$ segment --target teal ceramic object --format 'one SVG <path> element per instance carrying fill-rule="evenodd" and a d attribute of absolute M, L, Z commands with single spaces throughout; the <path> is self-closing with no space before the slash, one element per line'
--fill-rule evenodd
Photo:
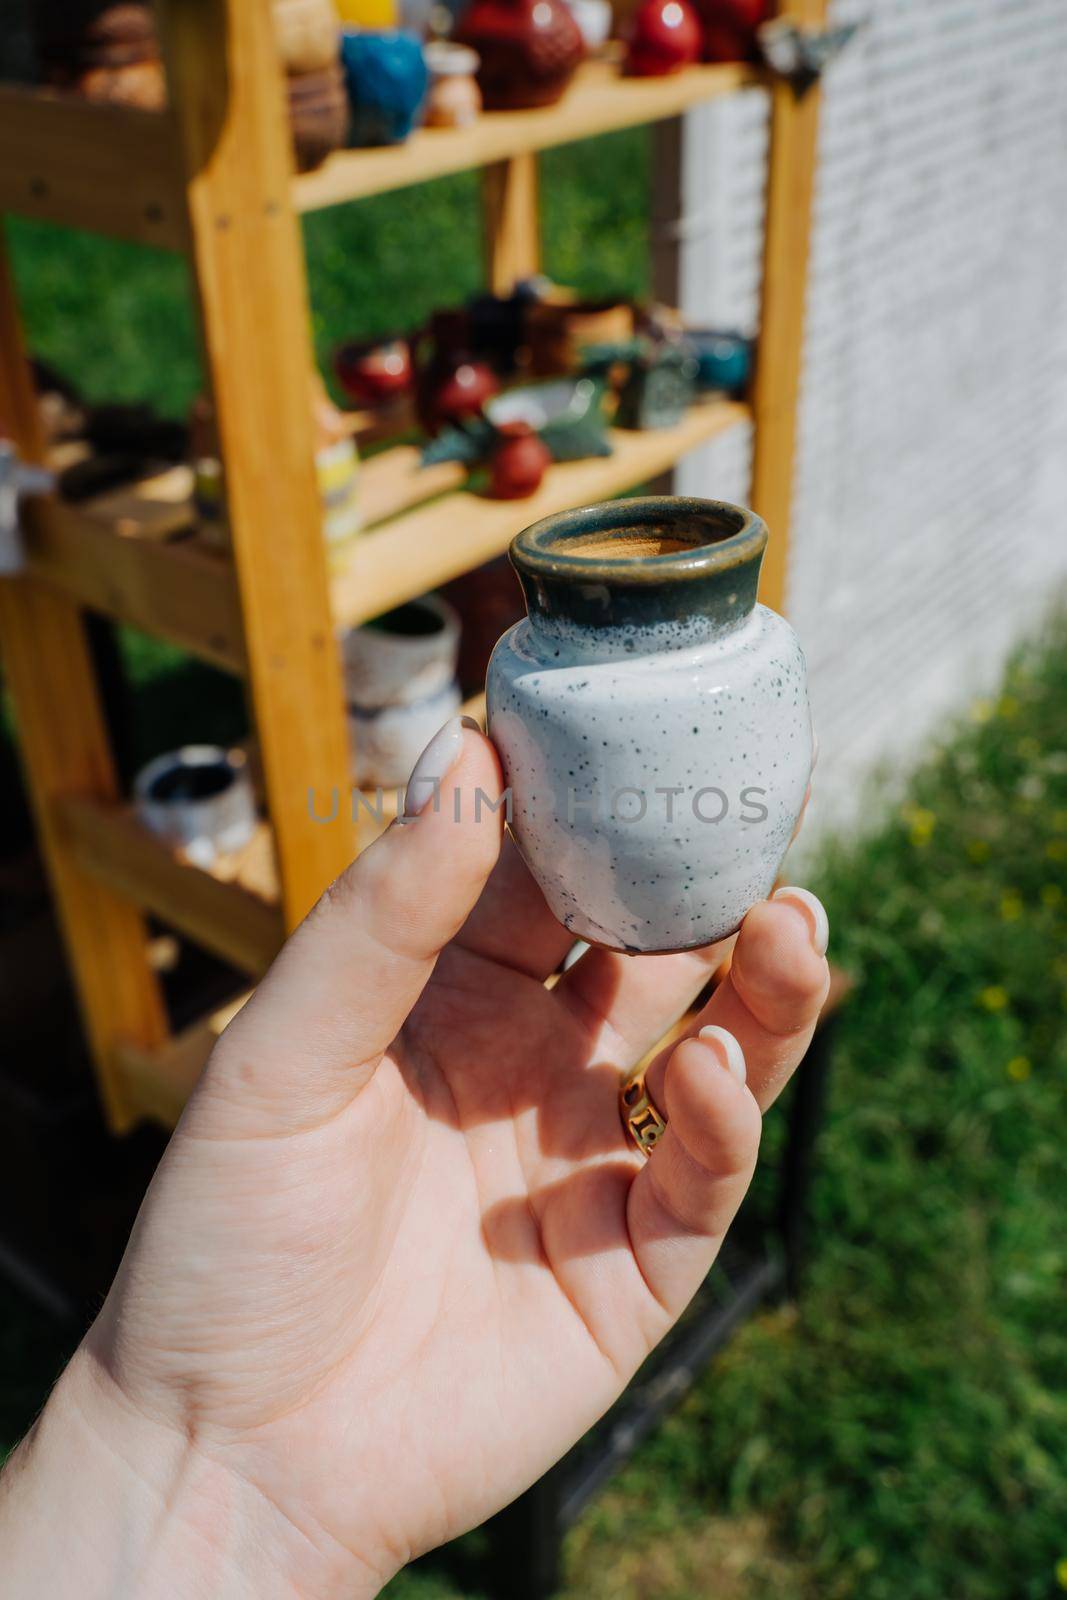
<path fill-rule="evenodd" d="M 732 396 L 740 396 L 746 389 L 752 370 L 752 342 L 738 333 L 703 329 L 689 329 L 686 334 L 686 342 L 696 360 L 696 384 L 700 390 L 724 392 Z"/>
<path fill-rule="evenodd" d="M 411 132 L 428 91 L 429 76 L 420 41 L 415 35 L 398 31 L 363 31 L 343 30 L 341 38 L 341 57 L 351 109 L 350 145 L 371 146 L 402 142 Z"/>

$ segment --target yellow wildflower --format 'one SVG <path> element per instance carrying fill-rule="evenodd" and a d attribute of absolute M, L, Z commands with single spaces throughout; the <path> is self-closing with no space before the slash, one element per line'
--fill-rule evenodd
<path fill-rule="evenodd" d="M 902 817 L 909 827 L 909 836 L 912 844 L 921 848 L 929 843 L 935 829 L 937 820 L 935 813 L 927 808 L 915 806 L 905 806 L 902 811 Z"/>
<path fill-rule="evenodd" d="M 1017 1056 L 1008 1061 L 1006 1068 L 1007 1075 L 1015 1082 L 1024 1082 L 1030 1077 L 1032 1070 L 1032 1065 L 1029 1059 L 1023 1056 Z"/>
<path fill-rule="evenodd" d="M 991 852 L 989 843 L 983 839 L 972 839 L 966 843 L 966 852 L 971 861 L 977 864 L 981 864 L 988 861 Z"/>
<path fill-rule="evenodd" d="M 1057 1561 L 1055 1568 L 1055 1577 L 1058 1585 L 1062 1590 L 1067 1590 L 1067 1556 Z"/>
<path fill-rule="evenodd" d="M 983 1008 L 994 1013 L 1005 1011 L 1009 1003 L 1009 997 L 1005 988 L 1000 985 L 991 985 L 983 989 L 979 995 L 979 1002 Z"/>
<path fill-rule="evenodd" d="M 1024 904 L 1020 895 L 1016 891 L 1012 890 L 1007 892 L 1002 896 L 1000 904 L 1000 914 L 1002 919 L 1006 921 L 1016 921 L 1022 917 L 1024 910 Z"/>

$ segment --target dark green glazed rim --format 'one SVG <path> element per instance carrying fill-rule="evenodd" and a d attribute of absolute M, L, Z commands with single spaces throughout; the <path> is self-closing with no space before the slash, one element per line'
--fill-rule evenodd
<path fill-rule="evenodd" d="M 688 497 L 655 496 L 605 502 L 544 518 L 520 533 L 511 544 L 510 557 L 518 575 L 531 619 L 595 628 L 640 628 L 701 618 L 722 627 L 740 623 L 754 608 L 761 562 L 769 535 L 765 523 L 751 510 L 726 502 Z M 666 540 L 682 547 L 665 553 L 647 554 L 649 541 Z"/>

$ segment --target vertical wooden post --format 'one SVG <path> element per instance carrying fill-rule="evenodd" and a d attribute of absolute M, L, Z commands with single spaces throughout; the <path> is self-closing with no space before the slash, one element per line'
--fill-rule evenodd
<path fill-rule="evenodd" d="M 350 859 L 355 846 L 350 819 L 347 742 L 340 662 L 330 612 L 310 404 L 310 382 L 314 370 L 302 240 L 290 198 L 292 158 L 283 82 L 269 0 L 157 0 L 172 103 L 182 147 L 207 370 L 214 398 L 223 456 L 228 513 L 240 590 L 251 693 L 277 854 L 286 926 L 291 928 Z M 309 806 L 309 794 L 327 816 L 336 789 L 339 813 L 333 824 L 316 823 Z"/>
<path fill-rule="evenodd" d="M 784 609 L 787 571 L 796 435 L 796 417 L 802 354 L 812 199 L 816 158 L 820 88 L 816 85 L 798 98 L 788 84 L 778 81 L 771 90 L 771 117 L 760 328 L 753 398 L 755 428 L 752 491 L 752 505 L 768 524 L 771 536 L 763 565 L 760 599 L 776 610 Z M 802 26 L 819 27 L 825 20 L 826 0 L 783 0 L 778 13 Z"/>
<path fill-rule="evenodd" d="M 149 1051 L 166 1038 L 166 1022 L 159 986 L 147 960 L 146 930 L 138 910 L 81 871 L 64 839 L 55 802 L 69 794 L 116 800 L 117 783 L 82 618 L 74 604 L 35 579 L 18 577 L 0 580 L 0 642 L 7 685 L 14 705 L 20 746 L 38 829 L 109 1122 L 117 1132 L 129 1127 L 134 1118 L 119 1071 L 116 1050 L 120 1043 Z M 0 416 L 25 461 L 41 463 L 44 451 L 38 413 L 22 339 L 16 295 L 3 240 L 0 236 Z"/>
<path fill-rule="evenodd" d="M 508 295 L 517 280 L 537 273 L 540 269 L 540 231 L 537 154 L 528 152 L 486 167 L 483 171 L 483 203 L 487 284 L 493 294 Z"/>

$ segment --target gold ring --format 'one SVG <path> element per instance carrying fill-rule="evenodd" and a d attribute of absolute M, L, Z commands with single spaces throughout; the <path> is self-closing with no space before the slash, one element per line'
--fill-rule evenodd
<path fill-rule="evenodd" d="M 619 1094 L 621 1118 L 625 1129 L 639 1149 L 647 1158 L 666 1130 L 667 1121 L 647 1095 L 643 1072 L 640 1072 L 622 1084 Z"/>

